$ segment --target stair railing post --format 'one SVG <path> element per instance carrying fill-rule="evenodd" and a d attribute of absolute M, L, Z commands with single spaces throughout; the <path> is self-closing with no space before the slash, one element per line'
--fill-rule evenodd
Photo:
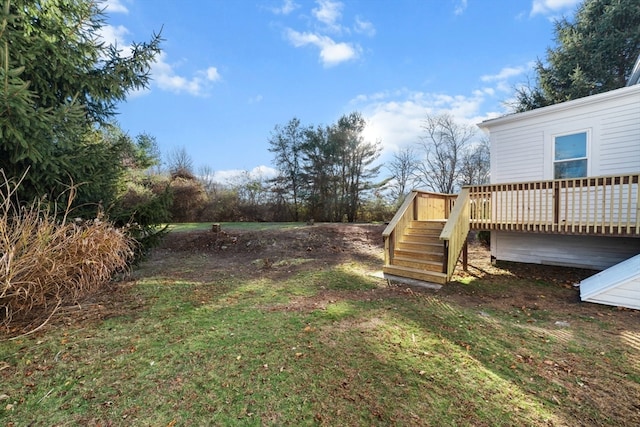
<path fill-rule="evenodd" d="M 465 239 L 464 245 L 463 246 L 462 253 L 463 269 L 465 272 L 468 271 L 468 239 Z"/>
<path fill-rule="evenodd" d="M 444 251 L 443 262 L 442 274 L 443 273 L 447 274 L 448 267 L 449 251 L 449 241 L 445 239 L 443 247 Z"/>
<path fill-rule="evenodd" d="M 560 215 L 560 181 L 554 179 L 553 184 L 553 212 L 552 227 L 552 231 L 556 231 L 557 226 L 558 227 Z"/>

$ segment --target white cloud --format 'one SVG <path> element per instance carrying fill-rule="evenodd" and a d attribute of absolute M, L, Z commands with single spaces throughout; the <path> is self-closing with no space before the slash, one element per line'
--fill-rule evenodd
<path fill-rule="evenodd" d="M 468 0 L 460 0 L 458 4 L 456 6 L 454 10 L 454 14 L 456 15 L 460 15 L 464 13 L 468 5 Z"/>
<path fill-rule="evenodd" d="M 113 13 L 128 13 L 128 9 L 122 4 L 120 0 L 106 0 L 104 6 L 106 12 Z"/>
<path fill-rule="evenodd" d="M 152 84 L 155 83 L 160 89 L 170 91 L 176 93 L 187 93 L 196 96 L 206 96 L 213 83 L 221 80 L 222 78 L 216 67 L 209 67 L 204 70 L 200 70 L 196 71 L 194 76 L 190 78 L 178 75 L 174 69 L 174 65 L 169 64 L 166 59 L 167 57 L 165 52 L 161 52 L 156 59 L 151 68 Z M 100 28 L 100 38 L 108 45 L 113 45 L 119 49 L 121 56 L 125 57 L 131 55 L 132 51 L 131 44 L 126 41 L 126 37 L 131 33 L 128 29 L 122 25 L 114 26 L 106 24 Z M 106 11 L 127 13 L 128 11 L 123 5 L 120 0 L 105 0 Z M 128 96 L 135 97 L 149 92 L 149 89 L 131 90 Z"/>
<path fill-rule="evenodd" d="M 376 29 L 372 23 L 356 16 L 352 29 L 341 24 L 344 3 L 334 0 L 315 0 L 316 6 L 311 11 L 313 18 L 308 24 L 308 31 L 300 31 L 290 28 L 285 29 L 284 37 L 295 47 L 314 46 L 319 49 L 320 62 L 327 68 L 359 57 L 363 51 L 360 45 L 354 42 L 346 41 L 338 41 L 335 37 L 341 35 L 363 34 L 371 37 L 375 35 Z"/>
<path fill-rule="evenodd" d="M 166 61 L 166 55 L 163 51 L 158 57 L 152 68 L 152 76 L 155 83 L 160 89 L 176 93 L 176 94 L 187 93 L 194 96 L 206 96 L 210 88 L 210 84 L 221 79 L 220 75 L 215 67 L 210 67 L 205 70 L 196 72 L 195 76 L 190 78 L 184 77 L 176 74 L 174 67 Z"/>
<path fill-rule="evenodd" d="M 474 96 L 485 96 L 483 95 L 493 96 L 496 94 L 496 90 L 493 88 L 488 87 L 484 87 L 484 88 L 477 90 L 473 91 Z"/>
<path fill-rule="evenodd" d="M 275 7 L 271 9 L 272 12 L 279 15 L 287 15 L 294 11 L 296 9 L 300 7 L 300 5 L 299 5 L 292 0 L 284 0 L 283 4 L 279 7 Z"/>
<path fill-rule="evenodd" d="M 362 20 L 359 16 L 356 16 L 354 29 L 357 33 L 364 34 L 371 37 L 376 34 L 376 30 L 373 24 L 370 22 Z"/>
<path fill-rule="evenodd" d="M 113 45 L 130 52 L 129 46 L 125 40 L 126 35 L 130 33 L 128 29 L 122 25 L 116 26 L 109 25 L 105 25 L 100 28 L 100 36 L 104 42 L 108 45 Z"/>
<path fill-rule="evenodd" d="M 209 67 L 206 71 L 207 80 L 214 82 L 219 80 L 222 78 L 221 77 L 216 67 Z"/>
<path fill-rule="evenodd" d="M 419 141 L 423 133 L 422 126 L 427 114 L 436 114 L 447 113 L 453 116 L 460 123 L 475 125 L 483 120 L 501 115 L 503 112 L 480 113 L 481 107 L 492 95 L 484 90 L 474 91 L 470 96 L 419 92 L 404 89 L 398 91 L 377 93 L 372 95 L 360 95 L 351 101 L 351 106 L 356 107 L 363 115 L 367 119 L 368 125 L 364 132 L 365 138 L 370 141 L 382 140 L 383 156 L 388 155 L 402 147 L 409 146 Z"/>
<path fill-rule="evenodd" d="M 260 103 L 263 99 L 263 96 L 261 95 L 256 95 L 258 96 L 251 97 L 248 101 L 249 104 L 256 104 Z"/>
<path fill-rule="evenodd" d="M 249 171 L 238 169 L 218 171 L 214 171 L 212 180 L 220 184 L 227 185 L 233 185 L 246 178 L 253 179 L 268 179 L 275 178 L 278 174 L 277 170 L 268 166 L 262 165 L 256 167 Z"/>
<path fill-rule="evenodd" d="M 485 87 L 480 90 L 491 97 L 497 92 L 504 94 L 509 94 L 513 92 L 513 88 L 517 82 L 516 80 L 531 71 L 535 65 L 535 62 L 530 62 L 524 65 L 505 67 L 500 70 L 497 74 L 480 76 L 480 80 L 484 83 L 491 84 L 493 87 Z"/>
<path fill-rule="evenodd" d="M 481 76 L 481 81 L 486 82 L 500 81 L 509 79 L 509 78 L 521 75 L 529 69 L 530 65 L 526 67 L 522 66 L 516 67 L 506 67 L 500 70 L 499 74 L 491 75 L 485 75 Z"/>
<path fill-rule="evenodd" d="M 338 22 L 342 16 L 342 8 L 345 6 L 341 3 L 330 0 L 317 0 L 316 2 L 320 7 L 312 9 L 312 13 L 317 20 L 326 25 L 328 29 L 335 32 L 341 32 L 341 27 Z"/>
<path fill-rule="evenodd" d="M 320 57 L 321 61 L 326 68 L 347 61 L 357 58 L 361 49 L 357 46 L 342 42 L 338 43 L 329 37 L 323 35 L 312 33 L 301 33 L 289 28 L 286 34 L 287 38 L 292 45 L 296 47 L 302 47 L 308 45 L 313 45 L 320 49 Z"/>
<path fill-rule="evenodd" d="M 567 10 L 572 8 L 578 5 L 582 0 L 533 0 L 530 16 L 534 16 L 539 14 L 544 15 L 556 14 Z"/>

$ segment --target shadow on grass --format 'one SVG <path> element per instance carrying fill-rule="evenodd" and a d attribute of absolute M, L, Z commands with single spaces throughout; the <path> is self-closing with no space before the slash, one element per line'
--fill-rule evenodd
<path fill-rule="evenodd" d="M 144 305 L 95 324 L 69 322 L 43 333 L 17 341 L 0 343 L 0 376 L 8 402 L 0 414 L 7 423 L 61 424 L 202 425 L 580 425 L 635 425 L 640 420 L 632 405 L 639 400 L 637 354 L 619 342 L 636 343 L 638 321 L 628 324 L 626 333 L 594 334 L 609 325 L 608 317 L 589 319 L 596 312 L 578 308 L 568 329 L 557 328 L 548 312 L 560 305 L 534 310 L 532 299 L 524 307 L 513 296 L 513 284 L 527 288 L 522 298 L 553 299 L 552 285 L 511 275 L 509 280 L 485 276 L 469 284 L 453 284 L 435 292 L 388 287 L 384 281 L 367 276 L 365 272 L 381 263 L 375 251 L 334 252 L 331 257 L 323 256 L 329 248 L 321 241 L 309 251 L 302 245 L 288 248 L 281 259 L 312 260 L 298 263 L 262 264 L 253 261 L 265 258 L 260 250 L 238 259 L 231 253 L 173 252 L 149 261 L 133 274 L 137 282 L 125 290 L 127 297 Z M 567 331 L 564 341 L 551 332 Z"/>

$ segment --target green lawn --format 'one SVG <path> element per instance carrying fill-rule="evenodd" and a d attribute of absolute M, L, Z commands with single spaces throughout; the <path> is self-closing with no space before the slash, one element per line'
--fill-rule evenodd
<path fill-rule="evenodd" d="M 182 254 L 178 256 L 149 259 L 133 273 L 133 279 L 106 300 L 62 311 L 42 332 L 0 343 L 0 425 L 89 425 L 198 426 L 207 425 L 276 426 L 327 425 L 512 426 L 637 425 L 640 421 L 640 355 L 638 344 L 637 315 L 623 333 L 608 315 L 620 314 L 611 308 L 602 308 L 603 317 L 562 313 L 572 326 L 566 330 L 553 324 L 558 317 L 554 312 L 496 305 L 479 307 L 482 294 L 498 299 L 509 291 L 504 285 L 494 286 L 489 279 L 451 285 L 445 293 L 389 287 L 386 282 L 363 273 L 375 266 L 349 261 L 334 265 L 309 261 L 302 270 L 287 273 L 285 269 L 249 275 L 212 266 L 214 254 Z M 554 296 L 554 287 L 540 280 L 517 283 L 546 298 L 566 297 L 566 288 Z M 459 304 L 454 301 L 468 296 L 471 303 Z"/>

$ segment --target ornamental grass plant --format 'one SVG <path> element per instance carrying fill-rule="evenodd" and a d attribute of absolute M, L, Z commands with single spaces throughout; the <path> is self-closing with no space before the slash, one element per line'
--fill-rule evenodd
<path fill-rule="evenodd" d="M 15 197 L 20 182 L 14 183 L 5 178 L 0 186 L 0 322 L 8 327 L 12 322 L 30 317 L 47 319 L 63 304 L 72 303 L 107 283 L 117 272 L 125 270 L 134 253 L 135 243 L 124 231 L 99 218 L 88 220 L 70 219 L 70 206 L 61 214 L 47 202 L 37 201 L 27 205 L 20 204 Z M 72 187 L 68 198 L 72 201 L 74 191 Z"/>

